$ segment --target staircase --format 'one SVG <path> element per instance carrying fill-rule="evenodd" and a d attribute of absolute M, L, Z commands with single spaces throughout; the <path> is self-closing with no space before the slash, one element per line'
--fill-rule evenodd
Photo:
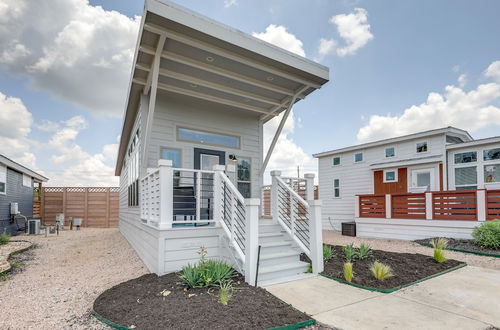
<path fill-rule="evenodd" d="M 281 225 L 272 222 L 268 220 L 260 220 L 259 227 L 259 244 L 261 247 L 258 275 L 258 285 L 263 286 L 286 282 L 312 276 L 313 275 L 307 272 L 310 264 L 300 260 L 301 249 L 297 246 L 283 229 Z"/>

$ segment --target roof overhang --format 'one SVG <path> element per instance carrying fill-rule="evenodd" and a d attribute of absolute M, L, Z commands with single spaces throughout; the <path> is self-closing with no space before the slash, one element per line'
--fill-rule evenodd
<path fill-rule="evenodd" d="M 446 147 L 447 150 L 459 149 L 463 148 L 474 147 L 482 145 L 495 144 L 500 144 L 500 136 L 495 136 L 497 137 L 492 137 L 471 141 L 460 143 L 448 145 Z"/>
<path fill-rule="evenodd" d="M 116 168 L 115 175 L 120 175 L 126 149 L 137 112 L 141 94 L 146 95 L 151 91 L 155 58 L 159 59 L 157 90 L 166 93 L 171 93 L 218 104 L 239 111 L 251 112 L 266 122 L 281 113 L 293 102 L 299 101 L 315 90 L 319 88 L 329 80 L 329 69 L 326 67 L 237 30 L 214 21 L 175 4 L 156 0 L 146 0 L 135 53 Z"/>
<path fill-rule="evenodd" d="M 2 155 L 0 155 L 0 163 L 16 171 L 23 173 L 32 177 L 35 181 L 40 182 L 45 182 L 49 180 L 48 178 L 12 160 Z"/>
<path fill-rule="evenodd" d="M 395 168 L 409 166 L 437 163 L 441 162 L 443 155 L 435 155 L 417 158 L 392 161 L 371 164 L 370 167 L 371 170 L 377 170 L 391 168 Z"/>

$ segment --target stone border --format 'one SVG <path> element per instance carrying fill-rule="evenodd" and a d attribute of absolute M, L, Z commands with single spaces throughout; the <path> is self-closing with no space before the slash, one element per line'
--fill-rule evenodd
<path fill-rule="evenodd" d="M 19 248 L 12 251 L 5 255 L 0 255 L 0 273 L 5 273 L 11 270 L 11 266 L 8 260 L 10 260 L 9 259 L 11 255 L 21 253 L 28 250 L 32 248 L 35 244 L 29 241 L 21 240 L 11 240 L 6 246 L 10 243 L 15 242 L 23 242 L 30 243 L 30 245 L 26 247 Z"/>
<path fill-rule="evenodd" d="M 482 256 L 491 257 L 500 258 L 500 254 L 494 254 L 476 251 L 467 250 L 452 248 L 445 248 L 445 250 L 449 250 L 452 251 L 465 253 L 477 255 Z M 416 243 L 422 246 L 432 248 L 434 247 L 430 244 L 426 243 L 422 243 L 414 241 L 414 243 Z"/>

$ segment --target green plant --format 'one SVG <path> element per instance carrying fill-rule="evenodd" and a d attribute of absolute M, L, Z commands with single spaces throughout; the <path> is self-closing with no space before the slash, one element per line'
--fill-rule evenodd
<path fill-rule="evenodd" d="M 500 220 L 496 219 L 498 220 L 487 221 L 483 223 L 479 226 L 474 229 L 472 235 L 476 244 L 482 247 L 493 249 L 500 249 Z"/>
<path fill-rule="evenodd" d="M 229 300 L 231 296 L 233 289 L 232 281 L 230 280 L 223 282 L 219 285 L 219 296 L 220 302 L 224 305 L 228 305 Z"/>
<path fill-rule="evenodd" d="M 394 276 L 394 275 L 390 266 L 384 264 L 377 261 L 375 261 L 370 268 L 371 271 L 375 278 L 379 280 L 384 280 L 390 277 Z"/>
<path fill-rule="evenodd" d="M 306 272 L 307 273 L 312 273 L 313 272 L 312 269 L 312 264 L 310 263 L 309 262 L 308 269 Z"/>
<path fill-rule="evenodd" d="M 6 281 L 8 280 L 8 276 L 7 273 L 3 272 L 1 272 L 0 275 L 0 281 Z"/>
<path fill-rule="evenodd" d="M 332 246 L 324 244 L 323 247 L 323 259 L 326 260 L 332 259 L 334 257 L 334 253 L 332 247 Z"/>
<path fill-rule="evenodd" d="M 443 249 L 437 248 L 435 246 L 433 257 L 435 261 L 439 263 L 443 263 L 447 260 L 445 256 L 445 252 Z"/>
<path fill-rule="evenodd" d="M 4 245 L 8 243 L 9 243 L 10 239 L 10 236 L 8 234 L 4 233 L 3 232 L 0 236 L 0 245 Z"/>
<path fill-rule="evenodd" d="M 354 248 L 353 243 L 341 247 L 347 261 L 350 262 L 354 261 L 357 255 L 357 250 Z"/>
<path fill-rule="evenodd" d="M 357 252 L 357 257 L 361 260 L 365 259 L 371 256 L 373 252 L 372 251 L 371 247 L 369 245 L 362 243 L 359 248 Z"/>
<path fill-rule="evenodd" d="M 449 241 L 447 238 L 434 238 L 430 240 L 430 244 L 436 249 L 439 249 L 444 250 L 446 247 Z"/>
<path fill-rule="evenodd" d="M 233 268 L 228 264 L 222 261 L 216 260 L 207 260 L 201 265 L 202 269 L 201 274 L 201 282 L 204 287 L 218 286 L 222 283 L 227 281 L 234 276 L 235 272 Z"/>
<path fill-rule="evenodd" d="M 352 282 L 353 276 L 353 264 L 349 262 L 345 263 L 344 264 L 344 270 L 343 275 L 344 273 L 344 279 L 349 282 Z"/>
<path fill-rule="evenodd" d="M 188 265 L 183 267 L 181 273 L 179 277 L 182 283 L 186 286 L 191 288 L 200 287 L 201 281 L 201 270 L 199 266 L 197 265 L 192 265 L 188 264 Z"/>

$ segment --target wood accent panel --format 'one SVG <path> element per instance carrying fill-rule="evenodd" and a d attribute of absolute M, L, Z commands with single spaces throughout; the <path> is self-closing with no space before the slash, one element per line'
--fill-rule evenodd
<path fill-rule="evenodd" d="M 98 227 L 102 228 L 117 227 L 119 220 L 119 187 L 44 187 L 42 195 L 42 211 L 44 224 L 55 224 L 55 218 L 57 213 L 65 213 L 66 222 L 70 217 L 83 219 L 82 226 L 87 227 Z"/>
<path fill-rule="evenodd" d="M 458 191 L 432 192 L 433 214 L 433 219 L 440 220 L 477 220 L 477 206 L 476 190 L 462 190 Z"/>
<path fill-rule="evenodd" d="M 387 194 L 406 193 L 408 192 L 407 173 L 407 168 L 398 168 L 398 182 L 384 183 L 383 180 L 383 170 L 374 171 L 374 194 Z"/>
<path fill-rule="evenodd" d="M 385 195 L 359 195 L 359 211 L 360 217 L 386 218 L 386 202 Z"/>
<path fill-rule="evenodd" d="M 486 190 L 486 219 L 489 220 L 500 219 L 500 190 Z"/>
<path fill-rule="evenodd" d="M 392 218 L 409 219 L 425 219 L 426 215 L 426 199 L 424 193 L 413 193 L 409 194 L 396 194 L 391 196 L 391 212 Z"/>
<path fill-rule="evenodd" d="M 443 163 L 439 163 L 439 189 L 440 191 L 444 191 L 444 178 Z"/>

